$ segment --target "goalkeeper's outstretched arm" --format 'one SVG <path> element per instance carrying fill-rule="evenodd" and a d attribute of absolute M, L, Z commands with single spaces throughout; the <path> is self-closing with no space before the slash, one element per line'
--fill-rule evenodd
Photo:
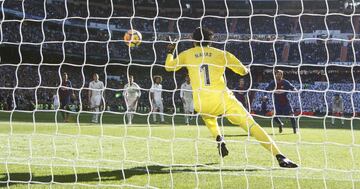
<path fill-rule="evenodd" d="M 232 54 L 228 52 L 226 52 L 226 67 L 230 69 L 234 72 L 242 76 L 244 76 L 248 74 L 249 72 L 247 68 L 241 63 L 241 61 Z"/>
<path fill-rule="evenodd" d="M 177 71 L 182 68 L 183 63 L 184 65 L 185 57 L 184 52 L 178 54 L 176 58 L 174 58 L 174 52 L 176 45 L 175 43 L 172 43 L 167 46 L 168 53 L 167 51 L 167 57 L 165 63 L 165 70 L 169 72 L 172 71 Z"/>

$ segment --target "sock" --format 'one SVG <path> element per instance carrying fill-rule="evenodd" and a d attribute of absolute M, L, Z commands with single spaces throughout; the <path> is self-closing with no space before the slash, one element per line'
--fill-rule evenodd
<path fill-rule="evenodd" d="M 129 113 L 127 113 L 127 119 L 128 123 L 131 122 L 131 114 Z"/>
<path fill-rule="evenodd" d="M 341 118 L 341 123 L 344 124 L 344 119 Z"/>
<path fill-rule="evenodd" d="M 95 121 L 98 122 L 99 112 L 99 107 L 96 107 L 95 110 L 96 114 L 95 112 Z"/>
<path fill-rule="evenodd" d="M 291 122 L 293 128 L 296 129 L 296 122 L 295 118 L 290 118 Z"/>
<path fill-rule="evenodd" d="M 217 124 L 217 119 L 212 117 L 202 116 L 203 121 L 204 119 L 205 124 L 210 131 L 213 136 L 214 137 L 221 136 L 221 134 Z"/>
<path fill-rule="evenodd" d="M 92 118 L 92 122 L 96 121 L 95 120 L 95 114 L 93 112 Z"/>
<path fill-rule="evenodd" d="M 283 123 L 279 117 L 274 117 L 274 121 L 280 125 L 283 125 Z"/>
<path fill-rule="evenodd" d="M 334 124 L 334 118 L 331 118 L 331 123 Z"/>
<path fill-rule="evenodd" d="M 160 114 L 161 120 L 161 122 L 164 122 L 164 115 L 162 114 Z"/>
<path fill-rule="evenodd" d="M 250 134 L 256 138 L 264 148 L 271 152 L 274 155 L 281 154 L 281 153 L 277 146 L 274 142 L 265 131 L 264 129 L 260 127 L 257 123 L 254 123 L 253 125 L 249 127 L 250 129 Z"/>
<path fill-rule="evenodd" d="M 156 122 L 156 115 L 157 114 L 153 113 L 153 121 Z"/>

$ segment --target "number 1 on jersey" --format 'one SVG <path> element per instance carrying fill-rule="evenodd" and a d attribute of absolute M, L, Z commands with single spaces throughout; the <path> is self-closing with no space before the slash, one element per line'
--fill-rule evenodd
<path fill-rule="evenodd" d="M 209 65 L 207 64 L 202 64 L 200 68 L 200 72 L 204 74 L 204 82 L 205 86 L 209 86 L 210 85 L 209 70 Z"/>

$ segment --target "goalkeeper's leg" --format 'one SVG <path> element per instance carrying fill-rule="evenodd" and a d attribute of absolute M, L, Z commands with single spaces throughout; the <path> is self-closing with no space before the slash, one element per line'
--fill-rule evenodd
<path fill-rule="evenodd" d="M 297 165 L 285 157 L 281 152 L 275 143 L 260 125 L 256 123 L 254 119 L 238 101 L 232 98 L 231 98 L 227 100 L 227 102 L 228 108 L 226 112 L 227 116 L 227 119 L 232 123 L 241 127 L 246 131 L 252 136 L 256 138 L 264 148 L 271 152 L 277 159 L 281 167 L 285 167 L 292 168 L 297 167 Z"/>
<path fill-rule="evenodd" d="M 218 144 L 218 148 L 219 154 L 220 156 L 224 157 L 228 155 L 228 151 L 226 147 L 226 144 L 222 136 L 221 135 L 220 131 L 218 126 L 216 117 L 204 115 L 202 115 L 202 118 L 208 128 L 212 134 L 215 138 Z"/>

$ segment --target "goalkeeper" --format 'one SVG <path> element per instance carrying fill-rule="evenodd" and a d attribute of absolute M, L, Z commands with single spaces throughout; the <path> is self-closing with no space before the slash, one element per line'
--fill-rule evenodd
<path fill-rule="evenodd" d="M 232 92 L 227 89 L 223 76 L 226 68 L 230 69 L 241 76 L 248 74 L 247 68 L 231 53 L 214 48 L 210 46 L 213 35 L 213 31 L 203 28 L 196 28 L 192 37 L 194 41 L 194 47 L 180 53 L 174 60 L 173 53 L 175 49 L 175 44 L 168 45 L 168 53 L 165 64 L 166 71 L 176 71 L 185 66 L 188 71 L 193 91 L 194 107 L 196 111 L 200 113 L 206 125 L 218 143 L 219 154 L 224 158 L 228 153 L 225 142 L 221 134 L 217 124 L 217 115 L 226 114 L 228 120 L 232 123 L 241 127 L 260 142 L 262 146 L 271 152 L 277 159 L 281 167 L 294 168 L 298 166 L 283 155 L 274 142 L 260 126 L 255 121 L 239 101 L 237 101 Z"/>

